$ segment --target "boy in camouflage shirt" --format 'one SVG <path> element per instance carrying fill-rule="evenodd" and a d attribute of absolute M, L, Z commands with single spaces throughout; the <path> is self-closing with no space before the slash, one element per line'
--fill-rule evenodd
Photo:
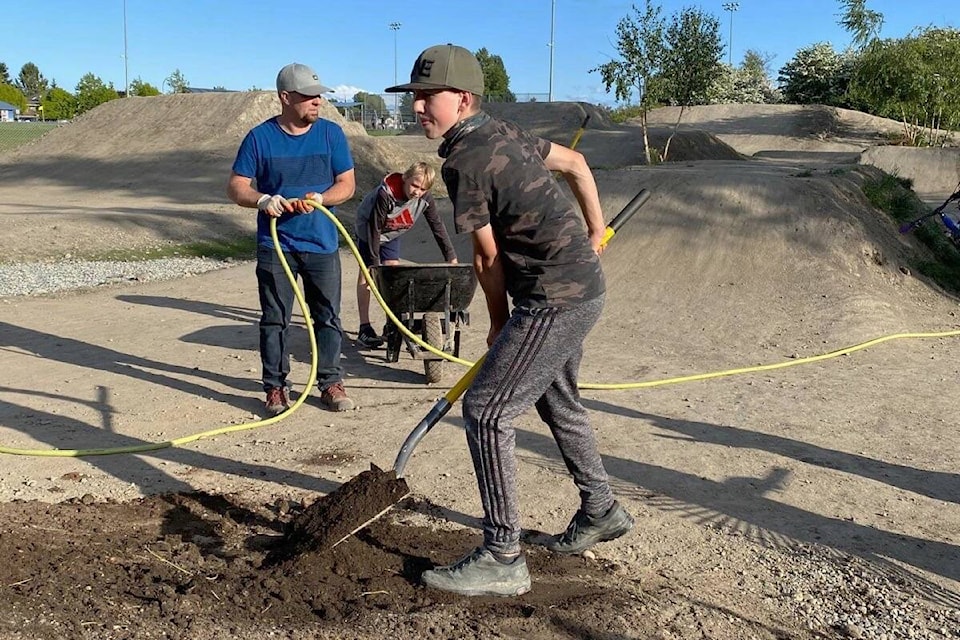
<path fill-rule="evenodd" d="M 521 531 L 517 496 L 514 419 L 534 406 L 553 434 L 581 496 L 581 504 L 565 532 L 554 537 L 546 546 L 560 553 L 579 553 L 597 543 L 621 537 L 631 529 L 634 520 L 614 499 L 586 411 L 580 401 L 577 382 L 584 338 L 600 317 L 606 287 L 599 259 L 605 227 L 595 181 L 581 153 L 530 135 L 513 124 L 494 119 L 482 111 L 483 75 L 476 57 L 466 49 L 448 44 L 427 48 L 415 62 L 409 83 L 388 88 L 388 92 L 413 91 L 413 108 L 428 139 L 444 138 L 437 153 L 445 159 L 441 173 L 453 203 L 457 233 L 472 233 L 475 269 L 486 298 L 491 324 L 487 340 L 490 350 L 462 402 L 465 425 L 483 507 L 483 545 L 456 563 L 426 571 L 422 577 L 427 586 L 466 595 L 519 595 L 531 589 L 530 578 L 519 541 Z M 579 203 L 579 214 L 550 172 L 560 171 Z"/>

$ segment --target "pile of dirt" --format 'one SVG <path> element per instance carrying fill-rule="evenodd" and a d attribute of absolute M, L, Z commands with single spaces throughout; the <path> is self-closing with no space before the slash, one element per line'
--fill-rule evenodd
<path fill-rule="evenodd" d="M 819 159 L 836 160 L 839 153 L 857 154 L 869 145 L 885 144 L 902 126 L 895 121 L 845 109 L 815 105 L 721 104 L 686 107 L 681 111 L 680 107 L 664 107 L 651 110 L 648 115 L 648 123 L 652 126 L 676 126 L 679 117 L 679 130 L 701 130 L 709 132 L 741 153 L 748 156 L 782 155 L 799 152 L 814 152 Z"/>
<path fill-rule="evenodd" d="M 6 587 L 0 633 L 6 638 L 87 638 L 110 639 L 160 637 L 184 639 L 268 638 L 281 629 L 284 638 L 422 638 L 483 637 L 483 630 L 515 628 L 521 637 L 533 637 L 559 629 L 578 630 L 575 636 L 601 638 L 619 618 L 643 609 L 639 585 L 620 579 L 620 568 L 611 563 L 595 563 L 534 550 L 527 560 L 538 576 L 538 589 L 521 600 L 465 599 L 426 589 L 419 584 L 419 574 L 434 565 L 454 561 L 476 541 L 470 532 L 440 532 L 382 519 L 329 552 L 298 555 L 277 563 L 268 560 L 293 509 L 282 516 L 264 506 L 244 504 L 233 497 L 194 493 L 152 497 L 121 505 L 77 500 L 51 505 L 16 503 L 0 505 L 0 582 Z"/>
<path fill-rule="evenodd" d="M 160 182 L 181 187 L 212 182 L 224 183 L 240 142 L 249 130 L 280 112 L 277 97 L 274 92 L 218 92 L 137 97 L 107 102 L 77 118 L 70 126 L 60 127 L 3 158 L 14 178 L 72 182 L 99 189 L 123 189 L 132 186 L 131 182 Z M 376 185 L 385 173 L 412 162 L 405 151 L 385 140 L 373 145 L 360 123 L 345 120 L 329 102 L 321 104 L 321 116 L 343 127 L 354 149 L 359 191 Z"/>
<path fill-rule="evenodd" d="M 19 232 L 5 224 L 0 236 L 5 245 L 11 247 L 4 261 L 94 253 L 114 249 L 138 249 L 196 241 L 218 241 L 251 235 L 255 226 L 255 216 L 234 206 L 225 196 L 225 187 L 236 151 L 244 135 L 254 126 L 278 113 L 277 96 L 270 92 L 177 94 L 110 101 L 25 146 L 0 158 L 0 166 L 6 178 L 0 188 L 0 217 L 44 216 L 44 224 L 32 223 Z M 377 185 L 386 173 L 407 167 L 419 159 L 439 165 L 437 156 L 407 149 L 389 140 L 373 140 L 357 123 L 345 121 L 333 106 L 323 103 L 320 115 L 344 126 L 355 159 L 357 190 L 354 199 L 338 208 L 346 224 L 351 227 L 353 211 L 365 193 Z"/>
<path fill-rule="evenodd" d="M 365 524 L 373 520 L 398 503 L 411 492 L 403 478 L 398 479 L 393 471 L 385 472 L 372 464 L 370 469 L 359 474 L 332 493 L 322 497 L 306 508 L 303 513 L 291 522 L 286 533 L 283 547 L 275 551 L 278 557 L 290 557 L 310 551 L 323 551 L 334 547 Z"/>

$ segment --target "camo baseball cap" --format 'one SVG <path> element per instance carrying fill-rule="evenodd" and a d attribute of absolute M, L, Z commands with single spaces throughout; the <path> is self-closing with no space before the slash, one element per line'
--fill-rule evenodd
<path fill-rule="evenodd" d="M 298 63 L 291 63 L 282 68 L 277 77 L 277 92 L 295 92 L 305 96 L 318 96 L 333 90 L 321 84 L 319 77 L 309 66 Z"/>
<path fill-rule="evenodd" d="M 385 89 L 386 92 L 407 92 L 419 90 L 450 89 L 484 95 L 484 78 L 479 62 L 474 54 L 465 48 L 451 44 L 432 46 L 421 53 L 414 64 L 410 74 L 410 82 Z"/>

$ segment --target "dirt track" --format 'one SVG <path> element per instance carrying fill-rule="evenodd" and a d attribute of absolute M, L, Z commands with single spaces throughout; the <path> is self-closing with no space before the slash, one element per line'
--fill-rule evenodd
<path fill-rule="evenodd" d="M 603 256 L 610 292 L 605 316 L 589 340 L 581 379 L 591 382 L 654 381 L 769 363 L 801 361 L 789 368 L 632 390 L 584 392 L 617 493 L 639 520 L 635 535 L 599 548 L 595 559 L 557 558 L 536 546 L 540 532 L 562 530 L 577 500 L 547 430 L 531 415 L 518 425 L 523 513 L 534 580 L 533 592 L 512 602 L 461 600 L 423 590 L 414 577 L 429 563 L 451 561 L 478 539 L 478 499 L 456 408 L 418 447 L 407 472 L 415 498 L 335 553 L 271 566 L 268 553 L 301 503 L 331 491 L 373 463 L 388 468 L 406 434 L 446 389 L 424 386 L 421 365 L 405 355 L 390 365 L 377 353 L 346 347 L 347 386 L 361 407 L 345 415 L 323 412 L 314 398 L 281 423 L 140 454 L 73 458 L 5 456 L 0 478 L 1 637 L 9 638 L 297 638 L 450 637 L 715 639 L 849 637 L 960 638 L 960 469 L 953 393 L 960 368 L 958 338 L 901 339 L 808 365 L 801 359 L 903 331 L 958 330 L 958 303 L 902 269 L 913 245 L 865 202 L 858 186 L 874 170 L 856 165 L 856 149 L 877 135 L 877 127 L 802 130 L 796 107 L 773 112 L 727 107 L 692 114 L 693 126 L 719 130 L 688 160 L 641 168 L 636 127 L 599 126 L 586 132 L 581 147 L 594 167 L 608 219 L 641 187 L 654 195 Z M 3 302 L 1 309 L 0 443 L 10 448 L 101 448 L 157 442 L 259 419 L 256 288 L 250 264 L 183 280 Z M 15 257 L 46 257 L 98 245 L 151 244 L 204 234 L 248 233 L 253 218 L 223 201 L 222 182 L 236 136 L 199 117 L 175 151 L 143 130 L 125 146 L 154 150 L 141 156 L 122 156 L 93 129 L 86 145 L 79 121 L 70 148 L 51 137 L 2 166 L 29 187 L 0 185 L 2 236 Z M 368 189 L 382 170 L 430 153 L 418 138 L 382 142 L 353 137 Z M 524 104 L 514 118 L 560 140 L 573 132 L 547 129 L 545 123 L 577 121 L 575 105 L 537 105 L 556 114 L 532 118 Z M 477 358 L 486 332 L 482 299 L 476 299 L 462 352 Z M 356 330 L 352 267 L 345 260 L 344 315 L 351 338 Z M 415 259 L 431 261 L 439 254 L 420 228 L 405 247 Z M 296 365 L 306 378 L 307 342 L 300 332 Z M 207 158 L 177 174 L 177 158 Z M 448 364 L 448 383 L 463 370 Z"/>

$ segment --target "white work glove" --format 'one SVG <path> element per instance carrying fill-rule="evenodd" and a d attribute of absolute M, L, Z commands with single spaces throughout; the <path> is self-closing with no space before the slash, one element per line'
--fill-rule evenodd
<path fill-rule="evenodd" d="M 293 207 L 286 199 L 279 195 L 272 195 L 264 194 L 257 200 L 257 208 L 269 216 L 274 217 L 279 217 L 285 212 L 293 212 Z"/>

